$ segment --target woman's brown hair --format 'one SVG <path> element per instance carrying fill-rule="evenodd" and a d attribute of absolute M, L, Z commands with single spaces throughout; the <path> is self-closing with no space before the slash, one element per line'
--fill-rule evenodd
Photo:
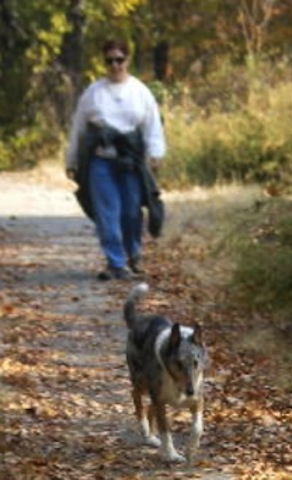
<path fill-rule="evenodd" d="M 106 55 L 108 51 L 113 50 L 119 50 L 127 57 L 129 56 L 130 52 L 129 46 L 127 42 L 123 40 L 111 39 L 113 40 L 107 40 L 104 44 L 102 49 L 104 56 Z"/>

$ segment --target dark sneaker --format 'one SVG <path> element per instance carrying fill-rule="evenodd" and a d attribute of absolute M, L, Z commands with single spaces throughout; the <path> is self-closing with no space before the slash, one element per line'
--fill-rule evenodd
<path fill-rule="evenodd" d="M 103 271 L 98 274 L 98 279 L 103 281 L 116 280 L 114 279 L 123 280 L 129 280 L 131 279 L 131 275 L 129 271 L 125 268 L 121 268 L 109 267 L 107 269 Z"/>
<path fill-rule="evenodd" d="M 140 258 L 138 257 L 134 257 L 136 258 L 129 258 L 128 265 L 132 272 L 139 275 L 143 275 L 145 272 L 142 267 L 141 264 Z"/>
<path fill-rule="evenodd" d="M 115 268 L 114 271 L 114 278 L 117 279 L 125 280 L 129 280 L 133 277 L 132 276 L 128 269 L 124 268 Z"/>

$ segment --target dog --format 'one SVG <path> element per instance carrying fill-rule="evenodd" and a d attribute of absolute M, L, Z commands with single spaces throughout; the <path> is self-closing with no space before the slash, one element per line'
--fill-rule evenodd
<path fill-rule="evenodd" d="M 162 459 L 168 462 L 179 462 L 190 461 L 194 451 L 199 448 L 201 436 L 203 432 L 203 376 L 205 367 L 207 363 L 207 351 L 202 339 L 202 331 L 199 324 L 195 323 L 192 328 L 173 323 L 168 319 L 157 314 L 137 314 L 136 309 L 136 304 L 140 298 L 147 294 L 149 287 L 147 283 L 140 283 L 131 290 L 124 304 L 124 316 L 128 329 L 126 352 L 127 361 L 132 387 L 132 397 L 136 414 L 144 441 L 147 445 L 159 447 Z M 179 454 L 175 449 L 166 412 L 167 405 L 174 407 L 185 407 L 190 410 L 192 417 L 191 433 L 186 456 Z M 144 394 L 150 397 L 149 411 L 144 408 L 143 399 Z M 155 434 L 155 423 L 158 428 L 159 438 Z"/>

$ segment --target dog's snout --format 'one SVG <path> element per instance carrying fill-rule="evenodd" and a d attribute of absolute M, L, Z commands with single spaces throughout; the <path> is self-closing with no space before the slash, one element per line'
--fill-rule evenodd
<path fill-rule="evenodd" d="M 188 385 L 186 388 L 186 395 L 189 396 L 193 396 L 194 394 L 194 389 L 192 385 Z"/>

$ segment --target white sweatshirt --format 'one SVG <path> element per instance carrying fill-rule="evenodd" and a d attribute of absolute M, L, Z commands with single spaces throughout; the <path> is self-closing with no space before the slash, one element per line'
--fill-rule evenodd
<path fill-rule="evenodd" d="M 153 95 L 148 88 L 139 80 L 135 77 L 130 75 L 125 82 L 117 83 L 111 82 L 108 78 L 103 78 L 91 84 L 84 92 L 80 98 L 73 120 L 69 146 L 66 161 L 68 168 L 76 169 L 78 163 L 77 153 L 79 140 L 85 131 L 87 122 L 89 121 L 101 126 L 106 125 L 115 128 L 122 133 L 128 133 L 134 130 L 139 126 L 141 129 L 146 149 L 146 157 L 159 159 L 164 156 L 166 149 L 164 133 L 158 107 Z"/>

